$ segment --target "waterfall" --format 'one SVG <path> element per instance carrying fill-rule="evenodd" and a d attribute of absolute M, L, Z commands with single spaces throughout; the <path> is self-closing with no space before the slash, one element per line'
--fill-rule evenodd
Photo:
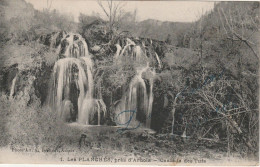
<path fill-rule="evenodd" d="M 118 44 L 115 45 L 117 49 L 116 53 L 114 57 L 115 57 L 115 60 L 118 59 L 119 56 L 122 49 L 122 47 Z"/>
<path fill-rule="evenodd" d="M 84 124 L 89 124 L 89 116 L 93 109 L 94 102 L 93 101 L 93 95 L 94 83 L 92 74 L 91 69 L 92 71 L 92 60 L 88 57 L 84 57 L 82 58 L 87 66 L 88 85 L 88 90 L 86 94 L 82 94 L 82 96 L 80 95 L 79 99 L 79 103 L 78 101 L 80 107 L 79 110 L 79 117 L 78 122 Z M 86 118 L 85 116 L 86 114 Z"/>
<path fill-rule="evenodd" d="M 122 57 L 127 50 L 129 54 L 130 51 L 131 53 L 131 49 L 130 46 L 135 46 L 136 45 L 133 41 L 128 38 L 126 40 L 126 44 L 122 50 L 122 47 L 118 44 L 114 45 L 117 47 L 117 51 L 115 55 L 115 59 L 119 58 L 117 57 Z M 119 56 L 119 54 L 121 50 L 121 54 Z"/>
<path fill-rule="evenodd" d="M 60 32 L 57 38 L 55 43 L 57 48 L 56 50 L 56 54 L 60 54 L 61 48 L 61 43 L 66 37 L 66 32 Z"/>
<path fill-rule="evenodd" d="M 12 98 L 15 92 L 15 86 L 18 75 L 16 73 L 16 75 L 12 81 L 11 90 L 10 88 L 10 93 L 9 97 Z"/>
<path fill-rule="evenodd" d="M 157 53 L 155 52 L 156 57 L 158 64 L 158 65 L 160 69 L 162 68 L 160 59 Z"/>
<path fill-rule="evenodd" d="M 126 38 L 126 40 L 127 44 L 132 45 L 136 45 L 135 42 L 128 38 Z"/>
<path fill-rule="evenodd" d="M 147 70 L 147 67 L 144 68 L 137 71 L 137 75 L 134 77 L 130 83 L 128 99 L 127 110 L 134 110 L 137 112 L 134 115 L 132 120 L 134 121 L 138 118 L 135 117 L 141 112 L 147 116 L 146 113 L 148 110 L 148 97 L 146 89 L 146 85 L 145 82 L 142 77 L 142 73 Z"/>
<path fill-rule="evenodd" d="M 81 112 L 82 112 L 87 116 L 85 117 L 80 117 L 78 118 L 83 118 L 78 122 L 81 123 L 90 124 L 89 121 L 90 120 L 94 120 L 95 118 L 95 114 L 97 114 L 97 125 L 101 125 L 101 115 L 105 116 L 106 114 L 106 106 L 102 99 L 97 99 L 85 98 L 83 102 L 82 109 L 81 107 Z"/>
<path fill-rule="evenodd" d="M 129 126 L 135 127 L 141 122 L 145 119 L 145 127 L 150 128 L 151 117 L 153 98 L 153 80 L 155 73 L 154 71 L 151 71 L 149 65 L 145 66 L 147 67 L 142 67 L 138 69 L 137 68 L 137 73 L 131 81 L 129 87 L 129 91 L 123 97 L 120 101 L 120 102 L 116 104 L 115 108 L 115 112 L 118 116 L 116 121 L 118 125 L 123 124 L 130 120 L 131 115 L 133 115 L 131 122 Z M 147 86 L 142 76 L 145 73 L 150 73 L 149 80 L 149 94 L 147 91 Z M 129 110 L 137 112 L 134 114 L 132 114 L 128 112 L 121 113 L 124 111 L 131 111 Z"/>
<path fill-rule="evenodd" d="M 53 73 L 54 80 L 53 85 L 53 90 L 57 90 L 56 91 L 54 95 L 54 99 L 55 99 L 54 103 L 56 103 L 56 109 L 59 113 L 59 115 L 62 115 L 62 106 L 63 100 L 69 100 L 74 102 L 74 109 L 78 109 L 78 112 L 82 104 L 84 98 L 88 88 L 89 90 L 90 88 L 90 82 L 88 82 L 92 76 L 88 76 L 86 72 L 89 69 L 85 69 L 84 65 L 86 66 L 85 62 L 83 60 L 75 58 L 63 58 L 65 59 L 60 59 L 55 63 Z M 78 95 L 78 101 L 76 105 L 75 102 L 76 99 Z M 79 107 L 75 108 L 75 105 Z M 80 116 L 80 112 L 79 111 L 79 116 Z"/>
<path fill-rule="evenodd" d="M 133 59 L 139 62 L 142 61 L 142 58 L 147 58 L 145 54 L 143 52 L 140 46 L 136 45 L 134 48 L 133 53 Z"/>
<path fill-rule="evenodd" d="M 126 50 L 127 48 L 128 50 L 130 45 L 131 47 L 131 43 L 129 43 L 125 45 L 120 55 L 118 56 L 121 57 L 122 57 Z"/>
<path fill-rule="evenodd" d="M 101 124 L 101 111 L 103 111 L 103 116 L 106 111 L 105 103 L 101 100 L 97 100 L 93 99 L 94 83 L 92 73 L 93 67 L 93 63 L 91 57 L 88 52 L 88 47 L 85 41 L 79 34 L 75 34 L 71 33 L 67 34 L 62 32 L 54 36 L 59 37 L 56 41 L 57 52 L 60 56 L 60 58 L 55 64 L 53 70 L 52 86 L 50 90 L 50 95 L 49 102 L 58 113 L 58 114 L 64 121 L 69 122 L 71 121 L 74 122 L 76 121 L 81 124 L 89 124 L 90 119 L 94 119 L 93 116 L 97 113 L 98 126 Z"/>
<path fill-rule="evenodd" d="M 77 58 L 87 56 L 89 55 L 87 43 L 85 41 L 82 37 L 81 35 L 77 34 L 69 33 L 63 38 L 60 45 L 61 45 L 60 55 L 62 55 L 64 57 L 73 57 Z"/>
<path fill-rule="evenodd" d="M 98 125 L 102 124 L 101 123 L 101 111 L 105 112 L 103 113 L 105 117 L 106 113 L 106 106 L 103 100 L 101 99 L 96 99 L 95 101 L 97 110 L 98 118 Z"/>
<path fill-rule="evenodd" d="M 116 104 L 115 108 L 115 112 L 117 115 L 115 122 L 119 125 L 123 125 L 131 119 L 129 126 L 133 127 L 138 126 L 140 122 L 145 123 L 144 127 L 150 128 L 151 122 L 151 117 L 153 101 L 153 86 L 155 71 L 151 71 L 148 63 L 146 67 L 141 67 L 137 70 L 137 74 L 133 78 L 130 83 L 128 91 L 122 98 L 119 103 Z M 116 61 L 124 55 L 131 58 L 135 61 L 142 64 L 142 63 L 147 62 L 148 59 L 145 53 L 142 49 L 141 46 L 137 45 L 131 40 L 128 37 L 126 40 L 126 44 L 122 49 L 120 45 L 116 44 L 117 50 L 115 57 Z M 147 72 L 151 74 L 147 79 L 149 83 L 149 87 L 147 91 L 147 85 L 142 77 L 143 74 Z M 158 64 L 161 69 L 161 63 L 159 58 L 156 53 Z M 137 113 L 130 113 L 135 112 Z"/>
<path fill-rule="evenodd" d="M 68 33 L 64 32 L 52 33 L 50 45 L 51 48 L 56 48 L 56 53 L 60 56 L 53 68 L 52 81 L 49 96 L 49 103 L 58 114 L 61 119 L 66 122 L 76 122 L 87 125 L 92 124 L 101 125 L 103 119 L 106 114 L 106 106 L 103 99 L 94 99 L 94 81 L 92 73 L 93 71 L 93 63 L 90 55 L 88 51 L 88 45 L 81 35 L 72 33 Z M 121 125 L 127 122 L 131 118 L 131 124 L 128 125 L 134 127 L 141 124 L 144 127 L 150 128 L 151 124 L 151 119 L 153 100 L 154 98 L 153 93 L 155 70 L 150 67 L 148 63 L 149 59 L 146 54 L 146 51 L 142 49 L 142 46 L 135 44 L 136 43 L 127 37 L 125 40 L 125 45 L 121 47 L 119 44 L 115 44 L 117 50 L 114 56 L 116 61 L 126 61 L 121 57 L 128 57 L 138 64 L 139 68 L 135 66 L 136 70 L 136 75 L 131 80 L 128 88 L 119 102 L 115 106 L 115 115 L 119 114 L 117 124 Z M 161 67 L 161 62 L 158 55 L 155 53 L 160 69 Z M 124 112 L 130 110 L 136 113 Z"/>
<path fill-rule="evenodd" d="M 100 113 L 101 112 L 100 109 L 101 107 L 97 101 L 97 106 L 98 120 L 98 125 L 100 125 L 101 116 Z"/>
<path fill-rule="evenodd" d="M 115 45 L 117 49 L 117 50 L 114 56 L 116 61 L 117 59 L 118 61 L 118 59 L 123 57 L 124 55 L 129 57 L 135 61 L 138 62 L 142 62 L 143 60 L 147 60 L 147 56 L 146 55 L 143 51 L 141 47 L 141 46 L 135 44 L 135 42 L 131 40 L 128 37 L 126 40 L 126 44 L 123 48 L 118 44 Z"/>
<path fill-rule="evenodd" d="M 151 116 L 152 112 L 153 98 L 154 98 L 153 95 L 153 88 L 154 80 L 155 72 L 153 69 L 152 74 L 152 76 L 149 81 L 150 83 L 150 92 L 149 97 L 148 108 L 147 119 L 146 123 L 146 127 L 150 127 L 151 125 Z"/>

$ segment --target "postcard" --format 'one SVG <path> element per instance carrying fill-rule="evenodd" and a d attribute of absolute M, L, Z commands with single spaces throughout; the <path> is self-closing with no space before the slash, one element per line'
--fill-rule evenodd
<path fill-rule="evenodd" d="M 209 1 L 119 1 L 105 0 L 101 1 L 75 0 L 1 0 L 0 5 L 0 127 L 0 164 L 51 164 L 90 165 L 207 166 L 259 165 L 259 23 L 259 2 Z"/>

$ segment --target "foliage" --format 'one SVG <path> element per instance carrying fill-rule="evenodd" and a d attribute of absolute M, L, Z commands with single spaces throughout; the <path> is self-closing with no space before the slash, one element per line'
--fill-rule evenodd
<path fill-rule="evenodd" d="M 27 43 L 27 45 L 19 45 L 14 43 L 9 45 L 5 45 L 2 49 L 0 60 L 1 60 L 0 67 L 1 68 L 6 68 L 11 66 L 15 64 L 18 64 L 18 69 L 21 71 L 29 70 L 33 69 L 37 69 L 41 68 L 42 63 L 44 63 L 48 65 L 48 66 L 52 66 L 55 62 L 57 58 L 57 56 L 54 51 L 50 50 L 45 46 L 41 44 L 37 43 L 29 42 L 31 43 Z"/>
<path fill-rule="evenodd" d="M 9 97 L 9 98 L 3 95 L 1 97 L 1 106 L 3 106 L 0 113 L 2 117 L 3 121 L 1 121 L 1 135 L 4 135 L 1 138 L 1 146 L 6 146 L 7 144 L 11 144 L 11 147 L 24 146 L 28 148 L 46 148 L 59 149 L 61 142 L 61 137 L 66 136 L 71 133 L 71 129 L 64 124 L 57 116 L 57 113 L 52 111 L 49 107 L 42 107 L 39 100 L 35 97 L 28 106 L 28 101 L 27 97 L 23 95 L 18 98 L 13 99 Z"/>
<path fill-rule="evenodd" d="M 173 47 L 166 52 L 165 57 L 162 61 L 165 68 L 160 75 L 162 79 L 159 82 L 155 87 L 155 96 L 154 105 L 157 110 L 156 121 L 157 125 L 163 123 L 158 120 L 158 117 L 163 117 L 165 123 L 162 129 L 156 129 L 162 132 L 172 133 L 172 118 L 175 117 L 175 122 L 173 132 L 180 135 L 184 134 L 190 137 L 194 137 L 200 140 L 203 138 L 209 138 L 215 141 L 221 141 L 227 145 L 227 151 L 237 151 L 244 155 L 250 152 L 258 153 L 258 142 L 258 137 L 254 136 L 258 133 L 259 116 L 258 101 L 258 86 L 257 82 L 259 59 L 259 53 L 256 48 L 258 42 L 255 37 L 258 33 L 259 21 L 257 17 L 259 13 L 259 4 L 252 2 L 242 3 L 224 2 L 216 5 L 213 11 L 205 15 L 198 21 L 193 24 L 190 30 L 185 29 L 178 40 L 179 46 L 193 48 L 193 53 L 190 49 L 178 48 Z M 214 77 L 220 75 L 221 71 L 225 71 L 221 77 Z M 165 115 L 170 115 L 174 114 L 166 119 Z M 176 76 L 173 74 L 178 72 L 181 72 Z M 155 99 L 162 99 L 161 103 Z M 156 108 L 158 104 L 161 107 Z M 164 93 L 166 97 L 162 97 Z M 165 114 L 164 110 L 168 110 Z M 165 106 L 168 102 L 168 107 Z M 163 110 L 159 111 L 164 106 Z"/>
<path fill-rule="evenodd" d="M 1 107 L 0 114 L 0 123 L 1 121 L 0 128 L 0 145 L 1 147 L 7 145 L 10 138 L 8 131 L 8 125 L 7 127 L 8 119 L 7 120 L 9 113 L 10 101 L 9 103 L 8 98 L 6 95 L 2 95 L 1 93 L 0 100 Z"/>
<path fill-rule="evenodd" d="M 84 33 L 89 26 L 89 25 L 98 20 L 102 20 L 100 17 L 95 15 L 89 16 L 82 13 L 81 12 L 78 19 L 79 21 L 78 30 L 80 34 L 84 34 Z"/>
<path fill-rule="evenodd" d="M 110 25 L 110 23 L 101 17 L 101 16 L 94 13 L 90 16 L 80 13 L 79 18 L 79 24 L 78 29 L 79 33 L 83 36 L 90 45 L 92 47 L 96 45 L 105 45 L 109 44 L 113 45 L 119 38 L 121 38 L 127 34 L 127 36 L 131 35 L 127 32 L 136 26 L 136 11 L 132 13 L 130 12 L 122 12 L 120 15 L 120 20 L 119 18 Z M 109 27 L 112 26 L 111 28 Z"/>

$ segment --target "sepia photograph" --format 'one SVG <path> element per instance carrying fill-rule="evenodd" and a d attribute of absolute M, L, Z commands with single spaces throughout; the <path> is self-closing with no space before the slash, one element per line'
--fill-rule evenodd
<path fill-rule="evenodd" d="M 70 0 L 0 0 L 0 164 L 113 165 L 196 166 L 259 166 L 259 40 L 260 34 L 259 1 L 184 1 Z"/>

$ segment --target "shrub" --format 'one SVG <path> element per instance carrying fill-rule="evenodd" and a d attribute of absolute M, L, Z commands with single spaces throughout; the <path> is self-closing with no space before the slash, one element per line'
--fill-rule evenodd
<path fill-rule="evenodd" d="M 20 147 L 24 146 L 28 148 L 41 148 L 46 147 L 56 149 L 60 147 L 62 137 L 72 133 L 67 131 L 72 130 L 69 128 L 58 118 L 57 113 L 52 110 L 47 106 L 41 107 L 39 99 L 34 96 L 31 105 L 27 105 L 27 99 L 22 97 L 18 99 L 9 98 L 4 95 L 0 96 L 0 103 L 2 107 L 0 114 L 0 121 L 1 119 L 0 130 L 1 134 L 0 146 L 7 146 L 9 143 L 12 146 L 16 146 Z"/>
<path fill-rule="evenodd" d="M 1 105 L 0 114 L 0 123 L 1 121 L 0 126 L 0 147 L 3 146 L 7 145 L 8 143 L 8 141 L 10 137 L 8 131 L 7 124 L 8 120 L 7 119 L 9 114 L 9 110 L 10 102 L 8 101 L 8 97 L 5 95 L 1 95 L 0 98 L 0 107 Z"/>

